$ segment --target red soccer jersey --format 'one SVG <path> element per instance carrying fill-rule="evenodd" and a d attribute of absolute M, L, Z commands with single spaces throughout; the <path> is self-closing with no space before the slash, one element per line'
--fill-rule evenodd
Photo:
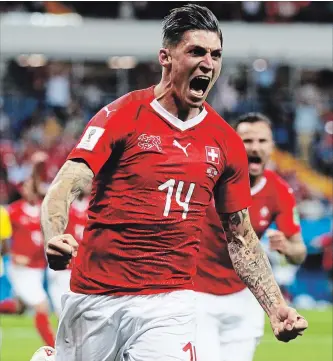
<path fill-rule="evenodd" d="M 195 288 L 197 291 L 219 295 L 229 294 L 237 292 L 245 288 L 245 286 L 234 270 L 229 255 L 224 231 L 223 231 L 219 217 L 216 212 L 213 203 L 207 211 L 207 217 L 203 227 L 198 264 L 198 270 L 195 279 Z M 259 238 L 262 236 L 272 222 L 276 222 L 277 228 L 285 234 L 287 238 L 301 231 L 296 210 L 296 204 L 292 189 L 288 185 L 285 181 L 274 172 L 266 170 L 261 180 L 256 186 L 251 189 L 252 199 L 252 204 L 249 210 L 252 225 Z"/>
<path fill-rule="evenodd" d="M 24 200 L 19 200 L 12 203 L 8 208 L 13 231 L 12 238 L 11 253 L 17 255 L 27 256 L 30 260 L 26 267 L 37 268 L 46 268 L 46 260 L 44 252 L 44 244 L 40 226 L 40 204 L 36 205 L 32 205 Z"/>
<path fill-rule="evenodd" d="M 80 243 L 83 238 L 83 233 L 86 226 L 88 217 L 87 213 L 89 205 L 89 200 L 87 196 L 81 200 L 75 200 L 72 204 L 70 208 L 69 215 L 69 220 L 67 228 L 65 233 L 69 233 Z"/>
<path fill-rule="evenodd" d="M 132 92 L 101 109 L 89 123 L 77 145 L 67 159 L 83 159 L 95 174 L 87 224 L 72 273 L 71 288 L 74 292 L 89 294 L 144 294 L 166 292 L 175 289 L 193 288 L 193 276 L 196 271 L 196 259 L 202 222 L 216 186 L 221 211 L 234 211 L 249 206 L 251 199 L 250 195 L 246 153 L 241 140 L 231 127 L 207 104 L 198 116 L 184 122 L 167 112 L 154 97 L 153 88 Z"/>
<path fill-rule="evenodd" d="M 87 213 L 89 204 L 89 200 L 87 196 L 81 200 L 75 200 L 72 204 L 69 211 L 69 219 L 67 227 L 65 233 L 68 233 L 72 235 L 78 243 L 82 242 L 84 230 L 87 224 L 88 217 Z M 73 258 L 68 268 L 68 269 L 72 269 L 74 263 L 76 259 Z"/>

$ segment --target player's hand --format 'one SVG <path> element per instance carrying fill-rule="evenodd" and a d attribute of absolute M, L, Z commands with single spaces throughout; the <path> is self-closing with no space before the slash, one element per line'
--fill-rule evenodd
<path fill-rule="evenodd" d="M 63 270 L 67 268 L 70 262 L 72 257 L 77 257 L 78 244 L 76 240 L 74 239 L 72 235 L 68 234 L 56 236 L 49 240 L 46 246 L 46 254 L 50 268 L 54 270 Z"/>
<path fill-rule="evenodd" d="M 277 308 L 276 312 L 269 317 L 272 329 L 276 338 L 280 341 L 284 342 L 288 342 L 293 339 L 299 336 L 302 336 L 304 332 L 308 326 L 308 322 L 293 308 L 289 307 L 285 305 Z"/>
<path fill-rule="evenodd" d="M 290 246 L 289 242 L 283 232 L 277 230 L 270 229 L 266 232 L 268 237 L 270 250 L 274 250 L 284 255 L 288 255 L 289 251 L 289 246 Z"/>

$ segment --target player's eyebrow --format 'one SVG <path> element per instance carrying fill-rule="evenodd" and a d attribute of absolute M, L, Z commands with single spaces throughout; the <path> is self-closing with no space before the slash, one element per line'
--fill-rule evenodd
<path fill-rule="evenodd" d="M 196 52 L 204 54 L 206 53 L 210 50 L 209 49 L 203 46 L 195 44 L 191 44 L 193 45 L 190 45 L 188 50 L 191 52 L 192 51 L 198 51 Z M 214 55 L 220 55 L 222 52 L 222 48 L 219 48 L 211 50 L 211 54 Z"/>

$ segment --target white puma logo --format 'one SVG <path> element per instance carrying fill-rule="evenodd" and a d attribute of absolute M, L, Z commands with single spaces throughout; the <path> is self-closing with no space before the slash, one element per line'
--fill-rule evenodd
<path fill-rule="evenodd" d="M 117 110 L 112 109 L 114 110 L 109 110 L 107 106 L 106 106 L 102 109 L 106 111 L 106 116 L 108 117 L 110 113 L 115 111 Z"/>
<path fill-rule="evenodd" d="M 183 150 L 183 151 L 188 158 L 187 148 L 190 144 L 191 146 L 191 143 L 189 143 L 185 146 L 187 147 L 180 146 L 182 145 L 176 140 L 174 140 L 173 143 L 173 145 L 177 147 L 182 150 Z"/>

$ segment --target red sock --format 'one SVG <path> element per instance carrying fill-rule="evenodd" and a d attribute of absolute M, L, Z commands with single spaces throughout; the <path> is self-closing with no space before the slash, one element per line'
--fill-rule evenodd
<path fill-rule="evenodd" d="M 5 300 L 0 302 L 0 314 L 16 314 L 18 311 L 18 305 L 15 299 L 7 299 Z"/>
<path fill-rule="evenodd" d="M 54 347 L 55 341 L 55 336 L 51 325 L 50 322 L 48 314 L 40 312 L 36 312 L 35 317 L 35 326 L 37 329 L 40 335 L 44 341 L 48 346 Z"/>

